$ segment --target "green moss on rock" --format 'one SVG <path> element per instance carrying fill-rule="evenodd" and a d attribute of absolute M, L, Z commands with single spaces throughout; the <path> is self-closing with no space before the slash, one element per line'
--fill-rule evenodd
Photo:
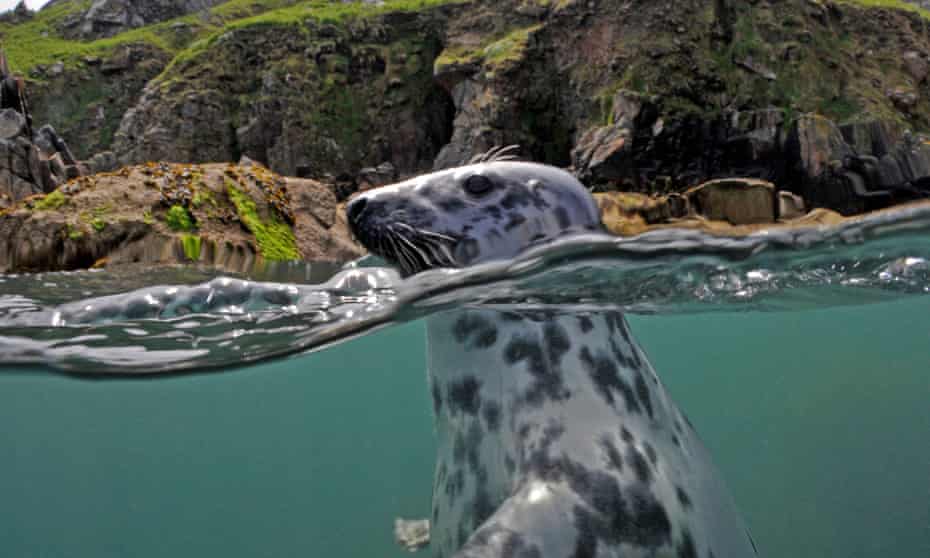
<path fill-rule="evenodd" d="M 41 211 L 49 211 L 58 209 L 67 203 L 67 198 L 60 190 L 55 190 L 36 202 L 34 206 L 35 209 Z"/>
<path fill-rule="evenodd" d="M 84 237 L 84 233 L 82 230 L 71 225 L 67 225 L 67 237 L 71 240 L 78 240 Z"/>
<path fill-rule="evenodd" d="M 236 208 L 240 220 L 255 238 L 261 252 L 264 257 L 271 260 L 295 260 L 300 259 L 300 253 L 292 230 L 289 225 L 281 221 L 275 215 L 264 221 L 260 216 L 255 202 L 244 192 L 237 187 L 232 180 L 227 179 L 226 183 L 228 196 Z"/>
<path fill-rule="evenodd" d="M 483 49 L 483 55 L 486 66 L 499 67 L 514 63 L 521 60 L 526 50 L 532 34 L 539 29 L 542 25 L 534 25 L 528 27 L 517 29 L 512 31 L 500 39 L 490 44 Z"/>
<path fill-rule="evenodd" d="M 523 57 L 533 33 L 541 28 L 540 24 L 510 30 L 506 34 L 492 37 L 487 41 L 473 47 L 468 47 L 461 45 L 448 46 L 434 61 L 434 71 L 438 73 L 448 66 L 470 64 L 482 64 L 489 70 L 501 68 L 520 61 Z"/>
<path fill-rule="evenodd" d="M 184 234 L 181 238 L 181 243 L 184 254 L 190 261 L 198 261 L 200 257 L 202 241 L 199 235 Z"/>
<path fill-rule="evenodd" d="M 184 207 L 180 205 L 173 205 L 167 212 L 165 220 L 168 227 L 175 231 L 189 232 L 195 229 L 194 221 L 189 211 Z"/>

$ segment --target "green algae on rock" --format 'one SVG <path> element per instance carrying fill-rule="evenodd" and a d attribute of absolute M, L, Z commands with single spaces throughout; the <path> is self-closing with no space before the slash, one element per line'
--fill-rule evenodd
<path fill-rule="evenodd" d="M 190 261 L 194 262 L 199 261 L 201 252 L 202 241 L 199 235 L 185 234 L 181 236 L 181 242 L 184 254 Z"/>
<path fill-rule="evenodd" d="M 266 219 L 262 219 L 257 210 L 255 202 L 244 192 L 238 188 L 232 180 L 227 179 L 226 184 L 228 196 L 235 206 L 241 221 L 255 237 L 261 253 L 265 258 L 273 260 L 300 260 L 300 253 L 293 232 L 289 226 L 273 215 Z"/>
<path fill-rule="evenodd" d="M 55 190 L 34 203 L 33 208 L 39 211 L 57 210 L 68 202 L 67 197 L 59 190 Z"/>
<path fill-rule="evenodd" d="M 189 211 L 183 205 L 173 205 L 168 210 L 165 216 L 165 222 L 173 231 L 186 232 L 192 231 L 196 228 L 192 217 Z"/>

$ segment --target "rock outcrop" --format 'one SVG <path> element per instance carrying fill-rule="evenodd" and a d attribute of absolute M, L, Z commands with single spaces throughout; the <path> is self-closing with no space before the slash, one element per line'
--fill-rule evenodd
<path fill-rule="evenodd" d="M 283 26 L 270 34 L 266 26 L 248 26 L 227 31 L 209 48 L 195 54 L 146 87 L 138 103 L 124 115 L 112 147 L 122 165 L 147 160 L 195 161 L 236 160 L 243 154 L 283 174 L 320 177 L 326 174 L 355 176 L 360 169 L 388 161 L 403 174 L 428 169 L 441 146 L 448 141 L 447 123 L 451 118 L 451 100 L 432 80 L 432 62 L 441 48 L 444 10 L 423 13 L 401 12 L 382 17 L 360 18 L 334 23 L 306 19 L 302 25 Z"/>
<path fill-rule="evenodd" d="M 776 219 L 775 189 L 773 184 L 761 180 L 733 179 L 718 179 L 698 186 L 687 191 L 684 196 L 688 201 L 693 212 L 708 219 L 728 222 L 735 225 L 767 223 L 773 223 Z"/>
<path fill-rule="evenodd" d="M 5 12 L 0 12 L 0 23 L 18 24 L 28 21 L 34 16 L 34 12 L 28 8 L 24 0 L 20 0 L 13 9 Z"/>
<path fill-rule="evenodd" d="M 672 193 L 664 195 L 650 195 L 633 192 L 604 192 L 595 194 L 605 225 L 616 234 L 628 235 L 640 233 L 652 226 L 680 223 L 703 222 L 714 222 L 733 226 L 752 225 L 769 225 L 803 216 L 805 212 L 803 200 L 787 192 L 776 194 L 774 185 L 763 180 L 743 178 L 717 179 L 694 187 L 683 193 Z"/>
<path fill-rule="evenodd" d="M 113 36 L 128 30 L 168 20 L 189 14 L 204 11 L 215 5 L 225 2 L 227 0 L 94 0 L 86 10 L 73 13 L 60 22 L 59 28 L 63 36 L 71 38 L 94 39 Z"/>
<path fill-rule="evenodd" d="M 126 263 L 148 264 L 190 262 L 236 270 L 247 269 L 258 261 L 303 259 L 318 261 L 347 261 L 363 253 L 337 214 L 338 201 L 331 187 L 309 179 L 283 178 L 258 165 L 243 166 L 227 164 L 197 165 L 152 164 L 74 179 L 45 196 L 33 196 L 0 213 L 0 273 L 48 270 L 65 270 Z"/>
<path fill-rule="evenodd" d="M 23 80 L 11 74 L 4 54 L 0 50 L 0 209 L 33 195 L 51 191 L 66 180 L 86 173 L 86 169 L 75 160 L 67 145 L 49 125 L 43 126 L 33 135 L 33 122 Z"/>
<path fill-rule="evenodd" d="M 721 118 L 686 126 L 664 122 L 657 108 L 622 90 L 614 98 L 613 124 L 588 129 L 572 152 L 573 167 L 580 178 L 597 190 L 623 190 L 653 192 L 680 191 L 689 185 L 712 179 L 736 176 L 755 177 L 775 183 L 778 189 L 793 192 L 813 206 L 826 207 L 849 215 L 929 196 L 930 144 L 922 136 L 903 131 L 894 123 L 877 120 L 838 125 L 828 118 L 814 114 L 799 115 L 789 119 L 785 110 L 773 109 L 730 113 Z"/>

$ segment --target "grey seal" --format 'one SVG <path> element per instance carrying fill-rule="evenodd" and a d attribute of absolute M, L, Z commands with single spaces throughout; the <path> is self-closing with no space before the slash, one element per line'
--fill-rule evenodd
<path fill-rule="evenodd" d="M 437 557 L 474 558 L 756 557 L 756 548 L 743 519 L 710 456 L 689 421 L 674 402 L 631 333 L 625 317 L 618 311 L 501 310 L 461 308 L 427 318 L 428 375 L 438 434 L 438 455 L 432 497 L 432 549 Z M 532 245 L 577 232 L 603 230 L 593 197 L 571 174 L 551 166 L 511 160 L 500 150 L 472 164 L 428 174 L 361 194 L 346 206 L 352 233 L 370 250 L 410 275 L 435 267 L 461 267 L 495 259 L 510 258 Z"/>

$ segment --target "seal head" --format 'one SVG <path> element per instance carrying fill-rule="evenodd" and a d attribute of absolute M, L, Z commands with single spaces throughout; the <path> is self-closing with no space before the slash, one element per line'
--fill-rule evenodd
<path fill-rule="evenodd" d="M 553 167 L 534 163 L 497 160 L 439 171 L 363 193 L 348 204 L 346 211 L 353 234 L 369 250 L 399 267 L 405 276 L 436 267 L 462 267 L 486 261 L 512 257 L 528 247 L 567 234 L 602 230 L 597 206 L 585 187 L 567 172 Z"/>

